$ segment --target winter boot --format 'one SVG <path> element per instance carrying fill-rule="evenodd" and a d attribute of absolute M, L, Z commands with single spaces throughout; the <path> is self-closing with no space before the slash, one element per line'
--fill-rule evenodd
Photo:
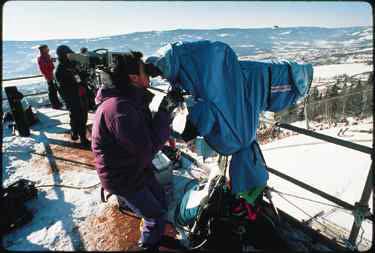
<path fill-rule="evenodd" d="M 87 136 L 80 136 L 80 140 L 81 146 L 85 147 L 89 147 L 91 146 L 91 142 L 85 137 Z"/>
<path fill-rule="evenodd" d="M 75 141 L 78 140 L 78 133 L 72 131 L 71 134 L 71 140 Z"/>

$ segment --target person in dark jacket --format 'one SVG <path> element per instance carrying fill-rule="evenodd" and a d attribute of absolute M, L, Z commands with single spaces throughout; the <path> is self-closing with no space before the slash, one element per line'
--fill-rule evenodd
<path fill-rule="evenodd" d="M 86 92 L 87 85 L 85 81 L 87 77 L 84 72 L 80 72 L 77 64 L 69 59 L 67 55 L 74 52 L 67 46 L 62 45 L 57 48 L 56 53 L 58 55 L 59 65 L 58 65 L 55 73 L 56 79 L 60 86 L 64 100 L 70 113 L 71 139 L 77 141 L 79 136 L 81 144 L 86 147 L 90 146 L 90 142 L 86 137 L 86 125 L 88 117 L 88 102 Z"/>
<path fill-rule="evenodd" d="M 56 59 L 51 57 L 49 54 L 49 50 L 48 46 L 44 44 L 39 46 L 40 55 L 37 59 L 38 64 L 40 71 L 46 80 L 48 85 L 48 94 L 49 98 L 52 108 L 57 109 L 61 109 L 62 105 L 58 98 L 57 87 L 55 82 L 53 73 L 54 67 L 53 61 Z"/>
<path fill-rule="evenodd" d="M 153 250 L 157 249 L 164 231 L 165 221 L 165 215 L 167 211 L 167 205 L 163 189 L 156 179 L 153 173 L 152 160 L 154 156 L 162 147 L 169 137 L 171 132 L 172 113 L 178 104 L 178 100 L 175 96 L 167 95 L 163 98 L 158 111 L 152 116 L 149 105 L 154 95 L 146 89 L 149 87 L 149 76 L 145 72 L 145 64 L 141 59 L 143 53 L 131 51 L 118 59 L 117 65 L 112 73 L 112 83 L 100 88 L 96 97 L 98 107 L 95 114 L 92 132 L 92 150 L 95 156 L 95 163 L 97 172 L 103 187 L 108 192 L 116 195 L 120 203 L 122 202 L 135 213 L 143 218 L 139 247 Z"/>

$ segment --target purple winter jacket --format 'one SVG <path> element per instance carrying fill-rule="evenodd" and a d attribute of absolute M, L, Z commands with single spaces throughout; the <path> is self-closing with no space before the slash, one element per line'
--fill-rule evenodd
<path fill-rule="evenodd" d="M 155 154 L 163 145 L 169 137 L 171 131 L 170 126 L 171 122 L 171 118 L 169 114 L 163 111 L 158 111 L 153 118 L 148 107 L 154 95 L 146 89 L 134 87 L 130 84 L 126 91 L 121 91 L 115 88 L 99 89 L 96 99 L 96 103 L 99 104 L 95 114 L 92 132 L 92 143 L 91 147 L 95 157 L 95 166 L 102 185 L 105 190 L 111 193 L 118 194 L 124 194 L 134 192 L 140 190 L 144 185 L 145 178 L 152 173 L 152 160 Z"/>

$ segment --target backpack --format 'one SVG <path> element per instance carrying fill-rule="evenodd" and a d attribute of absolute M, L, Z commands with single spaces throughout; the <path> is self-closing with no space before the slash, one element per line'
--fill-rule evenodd
<path fill-rule="evenodd" d="M 227 216 L 228 204 L 231 200 L 232 196 L 228 189 L 226 189 L 225 178 L 223 175 L 216 175 L 211 181 L 198 184 L 196 181 L 192 181 L 193 183 L 185 193 L 181 201 L 177 206 L 175 212 L 175 225 L 185 230 L 188 229 L 188 238 L 190 242 L 190 249 L 201 249 L 210 239 L 217 232 L 216 225 L 220 217 Z M 188 202 L 194 202 L 193 206 Z M 198 200 L 193 198 L 198 196 Z"/>
<path fill-rule="evenodd" d="M 22 179 L 10 185 L 5 189 L 1 189 L 1 203 L 2 217 L 0 220 L 0 234 L 4 234 L 7 233 L 13 229 L 21 226 L 29 222 L 33 218 L 33 214 L 26 208 L 25 203 L 27 201 L 33 199 L 37 197 L 37 190 L 34 182 L 24 179 Z"/>

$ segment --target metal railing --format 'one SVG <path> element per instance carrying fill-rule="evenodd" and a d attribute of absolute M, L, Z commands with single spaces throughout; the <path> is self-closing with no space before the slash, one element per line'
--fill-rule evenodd
<path fill-rule="evenodd" d="M 13 81 L 17 80 L 30 79 L 34 78 L 43 77 L 42 75 L 32 75 L 34 76 L 19 77 L 14 78 L 2 79 L 3 82 L 8 81 Z"/>
<path fill-rule="evenodd" d="M 41 75 L 33 75 L 35 76 L 20 77 L 4 79 L 2 80 L 3 82 L 12 81 L 28 79 L 39 78 L 44 76 Z M 45 92 L 41 92 L 35 93 L 25 94 L 24 97 L 27 97 L 36 96 L 48 94 L 48 91 L 43 91 Z M 149 87 L 148 89 L 156 91 L 163 93 L 166 93 L 166 91 L 162 89 L 154 87 Z M 2 102 L 3 101 L 7 100 L 7 98 L 2 98 Z"/>
<path fill-rule="evenodd" d="M 2 82 L 14 81 L 19 80 L 30 79 L 44 77 L 41 75 L 34 75 L 32 76 L 20 77 L 4 79 L 3 78 Z M 36 96 L 48 94 L 48 91 L 44 91 L 42 92 L 33 93 L 27 94 L 22 95 L 25 97 L 27 97 Z M 6 101 L 7 99 L 8 98 L 4 97 L 3 96 L 2 101 Z M 2 85 L 3 87 L 4 89 L 4 85 Z"/>
<path fill-rule="evenodd" d="M 322 197 L 342 207 L 351 211 L 354 217 L 354 220 L 348 241 L 354 246 L 363 220 L 368 219 L 374 222 L 374 216 L 370 212 L 369 205 L 368 205 L 371 194 L 373 190 L 373 162 L 374 152 L 372 148 L 333 137 L 315 132 L 313 131 L 301 128 L 288 124 L 276 122 L 275 126 L 296 132 L 331 143 L 364 153 L 369 154 L 371 158 L 371 163 L 369 171 L 360 200 L 353 205 L 326 193 L 276 170 L 268 167 L 268 170 L 272 173 L 305 189 Z"/>
<path fill-rule="evenodd" d="M 289 130 L 315 138 L 331 143 L 345 147 L 351 149 L 359 151 L 364 153 L 371 154 L 373 153 L 373 149 L 369 147 L 340 139 L 326 135 L 309 130 L 301 128 L 288 124 L 284 123 L 276 122 L 274 126 L 282 128 Z"/>

